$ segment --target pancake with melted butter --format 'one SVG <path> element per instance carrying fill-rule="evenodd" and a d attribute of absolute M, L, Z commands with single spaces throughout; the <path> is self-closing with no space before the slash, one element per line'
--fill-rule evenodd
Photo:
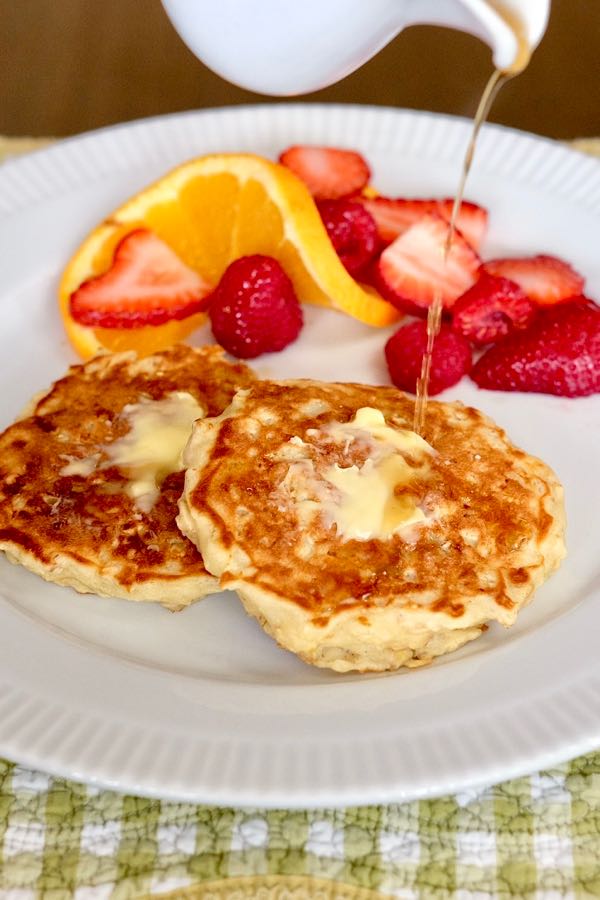
<path fill-rule="evenodd" d="M 220 349 L 178 346 L 142 359 L 130 353 L 100 356 L 84 365 L 75 366 L 43 396 L 32 403 L 27 413 L 0 436 L 0 547 L 11 561 L 21 564 L 46 579 L 82 592 L 141 601 L 157 601 L 175 611 L 220 588 L 217 581 L 205 568 L 199 551 L 176 528 L 177 501 L 183 487 L 181 453 L 197 416 L 221 414 L 239 388 L 249 385 L 254 378 L 246 366 L 226 363 Z"/>
<path fill-rule="evenodd" d="M 187 471 L 177 524 L 202 552 L 208 570 L 220 578 L 222 586 L 237 591 L 246 609 L 278 643 L 310 663 L 340 671 L 380 671 L 424 664 L 479 636 L 491 620 L 508 626 L 565 555 L 562 487 L 549 466 L 513 446 L 504 432 L 482 413 L 458 403 L 429 402 L 424 440 L 411 431 L 414 401 L 393 388 L 308 381 L 260 382 L 238 394 L 222 416 L 197 421 L 183 458 Z"/>

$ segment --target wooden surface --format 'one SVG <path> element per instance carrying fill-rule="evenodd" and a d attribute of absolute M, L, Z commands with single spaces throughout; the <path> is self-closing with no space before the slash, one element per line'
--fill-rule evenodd
<path fill-rule="evenodd" d="M 175 111 L 271 100 L 230 85 L 204 67 L 183 44 L 169 22 L 159 0 L 0 0 L 0 133 L 11 135 L 66 135 L 120 121 Z M 561 139 L 600 134 L 600 0 L 554 0 L 549 30 L 526 72 L 501 90 L 490 120 Z M 472 37 L 445 30 L 419 26 L 404 31 L 369 63 L 342 82 L 307 97 L 319 101 L 370 103 L 434 110 L 465 115 L 472 114 L 491 67 L 490 49 Z"/>

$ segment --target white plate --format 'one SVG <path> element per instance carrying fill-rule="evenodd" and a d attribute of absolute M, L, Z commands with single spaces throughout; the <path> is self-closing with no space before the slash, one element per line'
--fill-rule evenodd
<path fill-rule="evenodd" d="M 30 766 L 131 792 L 223 804 L 293 807 L 391 801 L 438 794 L 535 770 L 600 745 L 600 562 L 598 548 L 600 397 L 579 400 L 480 392 L 466 380 L 446 395 L 477 405 L 505 426 L 515 441 L 553 466 L 565 485 L 569 519 L 569 558 L 509 632 L 493 626 L 484 637 L 426 669 L 376 677 L 340 676 L 308 667 L 275 646 L 229 594 L 213 597 L 175 616 L 160 608 L 88 597 L 48 584 L 3 560 L 0 569 L 0 753 Z M 0 169 L 1 329 L 1 422 L 8 423 L 30 396 L 58 376 L 73 359 L 55 309 L 55 290 L 62 265 L 90 227 L 130 194 L 181 160 L 210 151 L 255 151 L 271 157 L 291 142 L 312 142 L 357 147 L 372 163 L 374 184 L 389 194 L 444 195 L 454 191 L 469 130 L 466 121 L 419 113 L 352 107 L 276 105 L 180 115 L 135 123 L 76 138 Z M 491 230 L 484 254 L 557 253 L 585 273 L 591 295 L 600 298 L 600 164 L 542 139 L 495 127 L 485 127 L 466 195 L 491 209 Z M 283 353 L 258 361 L 268 374 L 376 381 L 386 379 L 381 353 L 385 335 L 335 313 L 310 308 L 301 340 Z"/>

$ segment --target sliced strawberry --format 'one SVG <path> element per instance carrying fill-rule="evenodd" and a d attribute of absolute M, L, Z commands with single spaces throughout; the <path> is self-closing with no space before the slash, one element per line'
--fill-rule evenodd
<path fill-rule="evenodd" d="M 452 309 L 452 328 L 477 346 L 493 343 L 506 336 L 509 332 L 525 328 L 531 323 L 537 308 L 533 301 L 527 297 L 518 285 L 508 279 L 495 277 L 483 272 L 478 281 L 457 300 Z"/>
<path fill-rule="evenodd" d="M 472 202 L 463 199 L 456 220 L 456 227 L 471 246 L 479 252 L 487 231 L 489 215 L 486 209 Z M 447 198 L 440 201 L 440 214 L 450 223 L 454 202 L 454 198 Z"/>
<path fill-rule="evenodd" d="M 70 311 L 74 320 L 86 326 L 113 328 L 130 328 L 160 324 L 173 319 L 182 319 L 205 308 L 211 288 L 198 273 L 183 263 L 171 248 L 148 229 L 137 229 L 126 235 L 116 246 L 111 268 L 101 275 L 83 282 L 70 298 Z"/>
<path fill-rule="evenodd" d="M 537 392 L 571 397 L 584 396 L 600 392 L 600 309 L 590 301 L 582 297 L 577 299 L 540 310 L 532 325 L 524 331 L 514 333 L 488 350 L 478 361 L 472 370 L 471 377 L 482 388 L 505 391 Z"/>
<path fill-rule="evenodd" d="M 364 158 L 358 152 L 330 147 L 295 145 L 286 149 L 279 157 L 279 162 L 294 172 L 307 186 L 313 196 L 319 200 L 333 199 L 354 194 L 362 190 L 370 179 L 370 169 Z"/>
<path fill-rule="evenodd" d="M 373 217 L 376 223 L 379 237 L 382 242 L 389 244 L 421 219 L 428 213 L 438 212 L 438 201 L 434 200 L 392 198 L 379 196 L 375 197 L 356 197 Z"/>
<path fill-rule="evenodd" d="M 491 275 L 507 278 L 517 283 L 532 300 L 540 305 L 551 305 L 582 294 L 584 285 L 584 278 L 575 271 L 570 265 L 559 258 L 547 255 L 539 255 L 532 257 L 495 259 L 483 263 L 483 269 Z"/>
<path fill-rule="evenodd" d="M 390 243 L 425 215 L 433 212 L 438 213 L 449 223 L 454 203 L 453 198 L 439 199 L 417 199 L 391 198 L 378 196 L 357 198 L 371 214 L 375 220 L 380 240 L 385 243 Z M 456 220 L 456 227 L 475 250 L 479 250 L 487 229 L 488 213 L 484 208 L 468 201 L 463 201 Z"/>
<path fill-rule="evenodd" d="M 445 308 L 451 308 L 456 299 L 464 293 L 475 281 L 480 264 L 479 257 L 459 232 L 455 232 L 448 258 L 444 259 L 444 248 L 448 233 L 447 222 L 438 213 L 429 213 L 413 225 L 383 251 L 376 268 L 376 284 L 383 296 L 400 309 L 406 312 L 423 315 L 439 293 Z"/>

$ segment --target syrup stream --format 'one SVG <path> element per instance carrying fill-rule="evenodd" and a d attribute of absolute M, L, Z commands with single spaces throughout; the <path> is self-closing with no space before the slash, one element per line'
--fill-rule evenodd
<path fill-rule="evenodd" d="M 463 162 L 462 172 L 454 202 L 446 237 L 442 250 L 443 264 L 447 263 L 456 227 L 456 219 L 462 203 L 465 187 L 474 157 L 478 136 L 499 90 L 510 78 L 520 73 L 528 64 L 531 52 L 522 24 L 506 11 L 501 9 L 499 3 L 494 2 L 494 7 L 512 29 L 518 44 L 518 51 L 513 65 L 507 70 L 495 69 L 486 85 L 478 105 L 473 122 L 473 126 Z M 433 351 L 435 339 L 440 330 L 443 308 L 441 293 L 437 293 L 428 310 L 427 323 L 427 345 L 423 357 L 420 375 L 417 381 L 414 413 L 413 430 L 421 436 L 424 428 Z"/>
<path fill-rule="evenodd" d="M 442 250 L 443 261 L 445 265 L 451 248 L 456 226 L 456 219 L 461 206 L 467 179 L 473 160 L 478 136 L 482 125 L 487 116 L 498 91 L 509 76 L 500 70 L 495 70 L 488 81 L 479 103 L 475 116 L 472 131 L 464 158 L 462 174 L 455 198 L 445 241 Z M 434 342 L 441 326 L 443 306 L 441 294 L 437 293 L 428 310 L 427 323 L 427 346 L 423 356 L 420 376 L 417 381 L 413 428 L 417 434 L 422 435 L 424 425 Z"/>

